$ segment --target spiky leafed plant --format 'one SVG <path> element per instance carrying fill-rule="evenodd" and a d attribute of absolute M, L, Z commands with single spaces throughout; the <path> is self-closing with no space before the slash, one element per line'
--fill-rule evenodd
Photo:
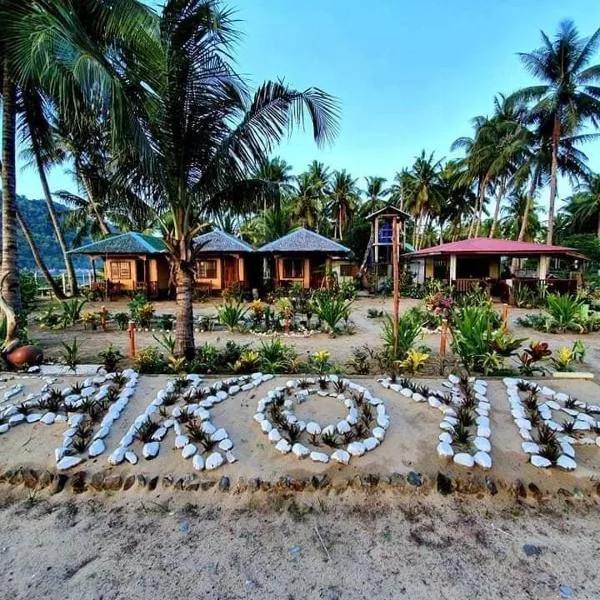
<path fill-rule="evenodd" d="M 559 146 L 563 137 L 576 135 L 587 122 L 597 126 L 600 116 L 600 64 L 590 65 L 596 54 L 600 41 L 600 29 L 596 30 L 589 38 L 582 37 L 572 21 L 566 20 L 560 23 L 558 31 L 553 41 L 542 31 L 542 46 L 532 52 L 520 54 L 523 63 L 529 72 L 539 80 L 538 84 L 519 90 L 511 98 L 528 103 L 531 117 L 534 121 L 549 123 L 548 139 L 550 147 L 550 187 L 547 244 L 553 242 L 555 204 L 559 166 Z"/>
<path fill-rule="evenodd" d="M 207 452 L 211 450 L 217 443 L 203 430 L 201 421 L 196 420 L 190 420 L 186 425 L 186 430 L 188 435 L 191 440 L 201 445 L 204 451 Z"/>
<path fill-rule="evenodd" d="M 158 42 L 154 53 L 155 67 L 147 82 L 155 94 L 147 125 L 156 155 L 156 168 L 138 168 L 137 164 L 123 166 L 131 181 L 145 190 L 148 203 L 158 216 L 157 222 L 162 228 L 176 288 L 177 317 L 175 355 L 190 356 L 194 351 L 192 300 L 193 269 L 199 248 L 193 241 L 207 220 L 226 203 L 231 211 L 246 208 L 252 197 L 259 198 L 265 183 L 261 180 L 250 180 L 248 175 L 262 164 L 273 148 L 289 131 L 291 126 L 309 120 L 315 140 L 320 144 L 331 140 L 336 131 L 337 105 L 331 97 L 319 89 L 294 90 L 281 81 L 261 84 L 252 97 L 245 81 L 234 69 L 232 57 L 239 34 L 233 14 L 220 0 L 167 0 L 160 15 Z"/>
<path fill-rule="evenodd" d="M 148 418 L 142 423 L 138 426 L 135 433 L 135 437 L 143 443 L 147 443 L 151 441 L 155 432 L 159 429 L 159 425 L 155 422 Z"/>

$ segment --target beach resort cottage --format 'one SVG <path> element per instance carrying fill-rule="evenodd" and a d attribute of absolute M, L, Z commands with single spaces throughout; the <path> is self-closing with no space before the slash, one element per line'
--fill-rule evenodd
<path fill-rule="evenodd" d="M 263 275 L 265 282 L 271 282 L 276 287 L 298 284 L 305 288 L 319 288 L 328 286 L 327 274 L 333 272 L 333 267 L 337 264 L 341 273 L 343 264 L 350 264 L 347 260 L 352 253 L 350 249 L 315 232 L 302 228 L 297 228 L 280 238 L 261 247 L 256 251 L 264 255 Z M 345 267 L 342 272 L 347 272 Z"/>
<path fill-rule="evenodd" d="M 88 244 L 70 251 L 71 254 L 88 255 L 92 262 L 94 273 L 96 269 L 95 260 L 100 259 L 104 261 L 104 281 L 93 281 L 92 289 L 101 290 L 109 297 L 118 296 L 125 293 L 132 294 L 137 292 L 146 293 L 149 297 L 154 298 L 167 295 L 169 291 L 169 266 L 165 255 L 166 249 L 162 238 L 129 231 L 128 233 L 113 235 L 99 241 Z"/>
<path fill-rule="evenodd" d="M 429 279 L 441 280 L 453 285 L 458 292 L 466 292 L 476 286 L 485 288 L 491 295 L 500 297 L 511 302 L 514 289 L 520 285 L 536 286 L 541 282 L 551 289 L 562 293 L 575 291 L 580 280 L 579 272 L 581 267 L 581 262 L 585 257 L 572 248 L 537 243 L 485 238 L 473 238 L 439 245 L 404 254 L 403 258 L 417 275 L 417 282 L 421 283 Z"/>
<path fill-rule="evenodd" d="M 196 285 L 211 292 L 218 291 L 236 286 L 244 288 L 249 287 L 249 280 L 248 276 L 251 265 L 249 260 L 255 249 L 249 244 L 221 230 L 213 230 L 194 239 L 197 249 L 197 257 L 195 269 L 195 277 Z"/>
<path fill-rule="evenodd" d="M 104 281 L 94 281 L 91 288 L 105 292 L 108 298 L 124 294 L 145 293 L 151 298 L 172 296 L 173 291 L 170 284 L 170 269 L 163 238 L 132 232 L 115 235 L 70 251 L 73 254 L 89 255 L 95 267 L 95 260 L 100 259 L 104 260 Z M 194 241 L 196 245 L 195 280 L 195 288 L 212 292 L 218 292 L 237 284 L 243 287 L 247 286 L 248 257 L 255 251 L 250 245 L 221 230 L 215 230 L 198 236 Z"/>

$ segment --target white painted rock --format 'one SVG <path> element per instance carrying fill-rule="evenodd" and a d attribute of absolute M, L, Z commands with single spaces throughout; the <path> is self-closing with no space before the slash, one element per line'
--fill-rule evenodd
<path fill-rule="evenodd" d="M 18 413 L 10 417 L 8 423 L 11 427 L 13 427 L 25 421 L 25 415 Z"/>
<path fill-rule="evenodd" d="M 194 444 L 188 443 L 182 450 L 182 458 L 187 459 L 193 456 L 197 452 L 197 448 Z"/>
<path fill-rule="evenodd" d="M 557 459 L 556 465 L 564 470 L 571 471 L 576 469 L 576 462 L 570 457 L 564 454 L 563 454 Z"/>
<path fill-rule="evenodd" d="M 533 439 L 529 430 L 525 429 L 520 429 L 519 432 L 523 440 L 528 441 L 533 441 Z"/>
<path fill-rule="evenodd" d="M 455 463 L 465 467 L 474 467 L 474 457 L 467 453 L 459 453 L 455 454 L 453 460 Z"/>
<path fill-rule="evenodd" d="M 189 442 L 189 437 L 185 435 L 177 435 L 175 439 L 175 448 L 179 449 L 183 449 Z"/>
<path fill-rule="evenodd" d="M 337 431 L 341 434 L 349 433 L 351 431 L 351 427 L 349 423 L 345 420 L 341 421 L 337 424 Z"/>
<path fill-rule="evenodd" d="M 6 433 L 9 429 L 9 427 L 8 423 L 3 423 L 5 424 L 0 425 L 0 434 Z"/>
<path fill-rule="evenodd" d="M 371 451 L 375 449 L 379 444 L 378 440 L 374 437 L 370 437 L 363 440 L 362 441 L 366 451 Z"/>
<path fill-rule="evenodd" d="M 232 464 L 236 462 L 238 460 L 237 459 L 231 451 L 227 451 L 225 455 L 227 460 L 228 464 Z"/>
<path fill-rule="evenodd" d="M 261 429 L 264 433 L 268 433 L 273 429 L 273 425 L 271 423 L 268 419 L 266 419 L 260 422 Z"/>
<path fill-rule="evenodd" d="M 60 447 L 55 449 L 55 461 L 58 463 L 65 455 L 66 450 L 64 447 Z"/>
<path fill-rule="evenodd" d="M 308 434 L 313 435 L 317 435 L 321 434 L 321 427 L 318 423 L 314 422 L 308 422 L 306 426 L 306 430 Z"/>
<path fill-rule="evenodd" d="M 452 436 L 447 432 L 445 431 L 438 436 L 439 441 L 444 443 L 451 444 L 452 444 L 453 440 Z"/>
<path fill-rule="evenodd" d="M 376 420 L 377 424 L 377 426 L 382 428 L 384 429 L 388 429 L 390 422 L 390 420 L 388 416 L 384 415 L 379 415 Z"/>
<path fill-rule="evenodd" d="M 385 435 L 385 431 L 383 428 L 379 427 L 375 427 L 372 431 L 373 437 L 381 441 L 384 439 Z"/>
<path fill-rule="evenodd" d="M 564 454 L 572 458 L 575 456 L 575 451 L 572 445 L 567 441 L 564 440 L 560 442 L 560 444 L 563 454 Z"/>
<path fill-rule="evenodd" d="M 361 442 L 356 441 L 351 443 L 347 446 L 347 450 L 351 456 L 361 456 L 365 454 L 366 450 L 364 444 Z"/>
<path fill-rule="evenodd" d="M 127 451 L 124 447 L 119 447 L 115 449 L 108 459 L 108 463 L 112 465 L 117 465 L 122 463 L 125 457 Z"/>
<path fill-rule="evenodd" d="M 26 416 L 27 423 L 34 423 L 40 421 L 43 415 L 40 413 L 33 413 Z"/>
<path fill-rule="evenodd" d="M 195 454 L 193 457 L 192 461 L 193 467 L 195 470 L 200 471 L 204 469 L 204 460 L 201 454 Z"/>
<path fill-rule="evenodd" d="M 331 459 L 337 462 L 345 465 L 349 464 L 350 458 L 350 454 L 345 450 L 341 449 L 337 449 L 331 454 Z"/>
<path fill-rule="evenodd" d="M 54 423 L 56 419 L 56 414 L 53 412 L 47 412 L 39 421 L 47 425 L 50 425 Z"/>
<path fill-rule="evenodd" d="M 426 400 L 426 398 L 424 396 L 417 392 L 416 392 L 412 394 L 412 399 L 416 402 L 425 402 Z"/>
<path fill-rule="evenodd" d="M 152 436 L 152 440 L 157 441 L 162 441 L 162 439 L 166 436 L 167 432 L 168 431 L 166 427 L 162 426 L 156 430 Z"/>
<path fill-rule="evenodd" d="M 216 427 L 209 421 L 205 421 L 201 423 L 201 428 L 203 432 L 209 435 L 210 435 L 216 432 Z"/>
<path fill-rule="evenodd" d="M 539 468 L 546 468 L 551 466 L 552 462 L 544 457 L 537 455 L 532 455 L 530 459 L 532 465 Z"/>
<path fill-rule="evenodd" d="M 440 457 L 445 458 L 450 458 L 454 456 L 454 452 L 450 444 L 445 442 L 440 442 L 437 447 L 437 452 Z"/>
<path fill-rule="evenodd" d="M 273 428 L 268 434 L 268 438 L 271 442 L 275 443 L 279 442 L 282 438 L 281 439 L 281 435 L 278 430 L 279 429 Z"/>
<path fill-rule="evenodd" d="M 299 458 L 304 458 L 310 454 L 310 450 L 303 445 L 299 443 L 294 443 L 291 449 L 295 456 Z"/>
<path fill-rule="evenodd" d="M 233 447 L 233 443 L 230 438 L 226 438 L 220 441 L 218 446 L 220 450 L 226 451 L 231 450 Z"/>
<path fill-rule="evenodd" d="M 96 457 L 104 452 L 106 448 L 104 443 L 102 439 L 97 439 L 91 443 L 88 449 L 88 454 L 90 458 Z"/>
<path fill-rule="evenodd" d="M 483 437 L 476 437 L 473 442 L 476 449 L 482 452 L 490 452 L 491 450 L 491 445 L 488 439 Z"/>
<path fill-rule="evenodd" d="M 431 396 L 428 398 L 428 402 L 431 407 L 435 408 L 439 408 L 442 404 L 442 402 L 437 398 L 433 396 Z"/>
<path fill-rule="evenodd" d="M 291 445 L 288 441 L 284 439 L 280 439 L 277 443 L 275 447 L 277 450 L 283 454 L 285 454 L 289 453 L 291 449 Z"/>
<path fill-rule="evenodd" d="M 525 453 L 534 455 L 539 453 L 540 449 L 539 445 L 536 443 L 528 441 L 526 441 L 521 444 L 522 448 Z"/>
<path fill-rule="evenodd" d="M 206 470 L 213 470 L 221 466 L 224 462 L 223 456 L 219 452 L 214 452 L 210 454 L 206 460 L 205 466 Z"/>
<path fill-rule="evenodd" d="M 329 457 L 326 453 L 314 451 L 313 450 L 310 454 L 311 461 L 312 460 L 316 462 L 327 463 L 329 462 Z"/>
<path fill-rule="evenodd" d="M 159 452 L 160 446 L 158 442 L 150 442 L 145 444 L 144 444 L 142 453 L 145 459 L 149 460 L 156 457 Z"/>
<path fill-rule="evenodd" d="M 128 450 L 125 454 L 125 460 L 131 464 L 133 465 L 137 464 L 138 460 L 138 457 L 134 451 Z"/>
<path fill-rule="evenodd" d="M 478 451 L 474 456 L 474 462 L 479 466 L 484 469 L 490 469 L 492 465 L 491 455 L 483 451 Z"/>
<path fill-rule="evenodd" d="M 402 395 L 408 398 L 411 398 L 413 393 L 411 389 L 407 388 L 402 388 L 400 391 L 401 395 Z"/>
<path fill-rule="evenodd" d="M 221 428 L 217 430 L 211 435 L 211 440 L 217 442 L 224 441 L 227 437 L 228 439 L 228 434 L 226 430 L 223 428 Z"/>
<path fill-rule="evenodd" d="M 77 456 L 64 456 L 57 464 L 57 470 L 67 470 L 81 463 L 83 459 Z"/>

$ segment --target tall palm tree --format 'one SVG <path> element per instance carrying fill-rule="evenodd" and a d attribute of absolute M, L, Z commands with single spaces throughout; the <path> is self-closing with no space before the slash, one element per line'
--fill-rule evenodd
<path fill-rule="evenodd" d="M 365 176 L 366 187 L 364 191 L 365 197 L 364 210 L 367 215 L 381 208 L 385 205 L 386 197 L 389 195 L 390 191 L 385 188 L 386 178 L 378 176 Z"/>
<path fill-rule="evenodd" d="M 353 215 L 357 208 L 359 193 L 357 186 L 357 180 L 353 178 L 345 169 L 338 171 L 334 171 L 331 182 L 331 187 L 328 194 L 329 203 L 328 208 L 335 222 L 334 227 L 334 237 L 343 241 L 344 235 L 345 225 L 348 219 Z"/>
<path fill-rule="evenodd" d="M 512 98 L 529 103 L 531 117 L 533 121 L 548 121 L 552 124 L 549 135 L 551 155 L 547 242 L 552 244 L 559 163 L 559 148 L 562 137 L 576 135 L 588 122 L 597 127 L 600 114 L 600 64 L 590 65 L 600 44 L 600 29 L 596 30 L 589 38 L 582 37 L 572 21 L 566 20 L 560 23 L 560 27 L 553 41 L 542 31 L 542 46 L 529 53 L 521 53 L 520 57 L 525 67 L 541 83 L 517 91 Z"/>
<path fill-rule="evenodd" d="M 147 190 L 147 200 L 155 211 L 163 232 L 176 289 L 177 316 L 175 354 L 190 357 L 194 352 L 192 300 L 193 271 L 198 249 L 193 241 L 212 213 L 244 196 L 238 194 L 240 187 L 247 189 L 247 180 L 294 124 L 299 123 L 308 114 L 317 143 L 329 142 L 337 130 L 337 103 L 328 95 L 315 87 L 299 92 L 280 82 L 263 82 L 252 96 L 241 76 L 234 70 L 231 58 L 238 35 L 232 13 L 218 0 L 167 0 L 160 15 L 158 40 L 152 56 L 156 62 L 145 83 L 153 89 L 157 103 L 148 114 L 147 128 L 155 151 L 155 162 L 140 170 L 135 164 L 124 164 L 130 183 Z"/>
<path fill-rule="evenodd" d="M 267 201 L 271 202 L 271 207 L 276 211 L 280 211 L 282 197 L 292 192 L 294 179 L 292 172 L 292 166 L 283 159 L 279 157 L 263 160 L 252 177 L 265 183 L 262 193 L 263 201 L 263 210 L 267 209 Z"/>
<path fill-rule="evenodd" d="M 296 179 L 296 185 L 297 189 L 294 195 L 294 202 L 293 215 L 296 221 L 302 226 L 313 230 L 318 228 L 319 218 L 321 210 L 321 202 L 320 193 L 313 177 L 307 172 L 299 175 Z"/>
<path fill-rule="evenodd" d="M 572 219 L 572 225 L 575 231 L 580 232 L 594 230 L 600 239 L 600 174 L 595 174 L 588 178 L 576 188 L 574 195 L 566 199 L 562 212 L 570 215 Z"/>

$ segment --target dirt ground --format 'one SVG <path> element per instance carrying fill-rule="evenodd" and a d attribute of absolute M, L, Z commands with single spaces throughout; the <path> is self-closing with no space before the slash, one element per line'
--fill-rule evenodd
<path fill-rule="evenodd" d="M 323 333 L 314 334 L 309 337 L 283 337 L 286 343 L 295 346 L 300 357 L 320 350 L 330 351 L 333 362 L 344 365 L 352 354 L 352 348 L 367 345 L 375 347 L 381 344 L 382 319 L 367 319 L 368 309 L 375 309 L 391 312 L 392 306 L 391 299 L 378 297 L 359 297 L 353 307 L 351 319 L 355 327 L 354 334 L 333 338 Z M 84 330 L 82 325 L 77 325 L 62 331 L 41 330 L 32 317 L 30 327 L 31 337 L 41 344 L 48 359 L 59 359 L 62 341 L 71 342 L 75 336 L 81 344 L 81 362 L 98 362 L 98 353 L 110 343 L 119 348 L 123 355 L 127 356 L 128 334 L 113 328 L 106 332 Z M 577 339 L 582 339 L 588 348 L 585 369 L 600 374 L 600 332 L 585 335 L 567 334 L 545 334 L 517 325 L 517 318 L 537 310 L 511 308 L 509 314 L 510 330 L 517 337 L 549 342 L 551 349 L 555 350 L 565 345 L 569 346 Z M 205 342 L 223 344 L 230 339 L 242 344 L 260 345 L 262 338 L 246 333 L 232 333 L 225 331 L 195 333 L 195 340 L 197 345 Z M 194 308 L 195 316 L 216 314 L 216 308 L 221 300 L 215 299 L 209 302 L 196 304 Z M 138 331 L 136 335 L 138 348 L 158 345 L 151 332 Z M 435 354 L 439 351 L 440 337 L 438 333 L 423 335 L 419 342 L 429 346 Z M 155 302 L 156 314 L 175 313 L 175 304 L 171 301 Z M 104 303 L 111 313 L 127 311 L 127 299 Z M 401 313 L 413 306 L 422 304 L 422 300 L 403 299 L 400 304 Z M 96 311 L 101 308 L 102 303 L 88 303 L 83 309 Z M 503 308 L 498 304 L 499 311 Z"/>

